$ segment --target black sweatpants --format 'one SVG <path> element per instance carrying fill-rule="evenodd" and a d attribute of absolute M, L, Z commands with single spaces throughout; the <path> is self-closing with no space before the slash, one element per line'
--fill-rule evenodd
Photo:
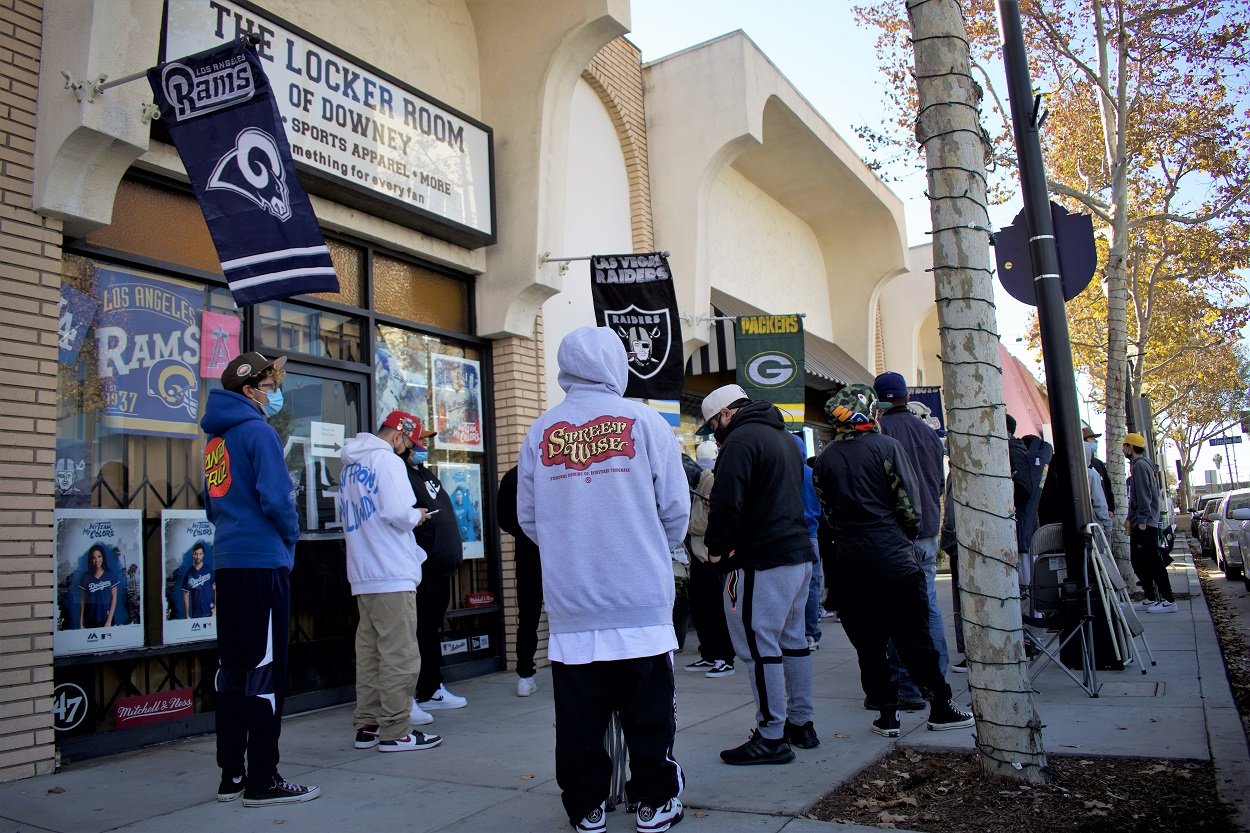
<path fill-rule="evenodd" d="M 225 776 L 243 775 L 246 756 L 247 789 L 268 790 L 277 772 L 279 757 L 278 746 L 286 685 L 290 611 L 290 575 L 287 569 L 218 569 L 215 576 L 217 589 L 216 616 L 219 667 L 215 682 L 216 702 L 217 763 Z"/>
<path fill-rule="evenodd" d="M 699 641 L 699 652 L 702 659 L 712 661 L 721 660 L 732 664 L 735 655 L 726 621 L 723 598 L 726 575 L 719 567 L 691 557 L 688 591 L 690 613 Z"/>
<path fill-rule="evenodd" d="M 449 576 L 440 577 L 424 575 L 416 591 L 417 632 L 416 637 L 421 659 L 421 664 L 415 694 L 417 701 L 426 701 L 435 694 L 443 683 L 442 673 L 443 661 L 441 650 L 441 636 L 443 624 L 450 603 L 451 593 L 451 580 Z"/>
<path fill-rule="evenodd" d="M 897 683 L 892 680 L 887 655 L 886 642 L 892 642 L 909 675 L 919 688 L 933 699 L 948 700 L 952 692 L 940 671 L 938 654 L 929 631 L 929 610 L 924 572 L 917 571 L 914 575 L 893 579 L 868 582 L 841 581 L 836 585 L 840 620 L 849 640 L 857 651 L 863 689 L 872 703 L 888 704 L 897 703 Z"/>
<path fill-rule="evenodd" d="M 534 660 L 538 643 L 537 635 L 543 603 L 542 574 L 541 562 L 536 549 L 531 553 L 518 546 L 515 558 L 518 619 L 516 638 L 516 651 L 517 655 L 516 672 L 519 677 L 532 677 L 536 670 Z"/>
<path fill-rule="evenodd" d="M 625 788 L 631 802 L 645 802 L 656 808 L 681 793 L 684 783 L 683 772 L 672 755 L 676 728 L 674 676 L 670 654 L 576 665 L 552 663 L 556 724 L 556 779 L 562 791 L 562 800 L 571 823 L 575 825 L 609 796 L 612 763 L 605 747 L 605 737 L 613 710 L 618 712 L 629 755 L 630 779 Z"/>
<path fill-rule="evenodd" d="M 1133 524 L 1130 533 L 1130 558 L 1133 569 L 1139 580 L 1147 599 L 1175 601 L 1166 569 L 1158 547 L 1158 528 L 1149 525 L 1144 531 Z"/>

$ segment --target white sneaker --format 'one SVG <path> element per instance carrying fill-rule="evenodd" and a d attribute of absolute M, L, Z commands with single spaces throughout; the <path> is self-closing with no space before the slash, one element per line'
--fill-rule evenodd
<path fill-rule="evenodd" d="M 607 830 L 605 810 L 606 812 L 606 802 L 601 802 L 601 804 L 593 810 L 573 827 L 579 833 L 603 833 Z"/>
<path fill-rule="evenodd" d="M 1141 599 L 1137 604 L 1141 607 L 1147 609 L 1152 607 L 1158 604 L 1158 600 L 1154 599 Z"/>
<path fill-rule="evenodd" d="M 424 711 L 414 699 L 410 713 L 410 724 L 414 726 L 431 724 L 434 720 L 433 716 Z"/>
<path fill-rule="evenodd" d="M 516 695 L 519 697 L 527 697 L 535 693 L 538 687 L 533 676 L 527 677 L 518 677 L 516 687 Z"/>
<path fill-rule="evenodd" d="M 1176 602 L 1163 600 L 1145 611 L 1150 614 L 1155 614 L 1170 613 L 1176 611 Z"/>
<path fill-rule="evenodd" d="M 812 636 L 807 636 L 806 638 L 807 644 L 808 651 L 819 650 L 819 642 Z"/>
<path fill-rule="evenodd" d="M 442 744 L 443 740 L 440 736 L 432 734 L 428 735 L 420 732 L 414 732 L 396 740 L 380 741 L 377 747 L 378 751 L 385 753 L 407 751 L 414 751 L 432 749 Z"/>
<path fill-rule="evenodd" d="M 640 833 L 661 833 L 668 830 L 674 825 L 681 821 L 684 815 L 683 806 L 679 799 L 674 797 L 660 807 L 653 807 L 645 803 L 640 804 L 636 813 L 636 830 Z"/>
<path fill-rule="evenodd" d="M 453 694 L 447 690 L 445 686 L 441 686 L 429 700 L 420 701 L 418 705 L 424 710 L 457 709 L 467 707 L 467 699 Z"/>

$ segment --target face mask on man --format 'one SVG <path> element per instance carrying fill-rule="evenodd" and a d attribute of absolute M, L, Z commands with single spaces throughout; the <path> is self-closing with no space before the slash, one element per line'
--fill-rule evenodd
<path fill-rule="evenodd" d="M 407 454 L 406 459 L 409 465 L 415 468 L 427 462 L 429 455 L 429 451 L 424 449 L 414 448 Z"/>
<path fill-rule="evenodd" d="M 267 392 L 267 401 L 263 403 L 253 400 L 261 409 L 267 419 L 271 419 L 279 414 L 283 407 L 284 403 L 284 396 L 281 388 L 277 388 Z"/>
<path fill-rule="evenodd" d="M 1089 464 L 1093 457 L 1096 451 L 1097 443 L 1092 441 L 1084 441 L 1084 446 L 1087 464 Z"/>

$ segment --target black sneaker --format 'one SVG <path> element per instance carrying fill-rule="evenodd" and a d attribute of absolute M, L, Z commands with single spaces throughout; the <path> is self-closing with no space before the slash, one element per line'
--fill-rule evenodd
<path fill-rule="evenodd" d="M 733 675 L 735 672 L 734 663 L 720 659 L 714 661 L 713 665 L 705 672 L 705 676 L 709 678 L 718 678 Z"/>
<path fill-rule="evenodd" d="M 319 787 L 298 785 L 287 781 L 278 774 L 274 780 L 270 788 L 265 790 L 245 789 L 243 797 L 243 807 L 260 807 L 274 805 L 306 802 L 318 798 L 321 793 Z"/>
<path fill-rule="evenodd" d="M 357 728 L 354 744 L 356 749 L 367 749 L 377 746 L 379 742 L 378 725 L 369 725 Z"/>
<path fill-rule="evenodd" d="M 801 725 L 793 724 L 787 720 L 784 729 L 784 736 L 791 746 L 806 749 L 813 749 L 819 746 L 820 741 L 814 730 L 813 721 L 808 721 Z"/>
<path fill-rule="evenodd" d="M 871 731 L 875 734 L 889 738 L 895 738 L 899 737 L 900 731 L 900 723 L 897 712 L 891 712 L 880 716 L 872 722 Z"/>
<path fill-rule="evenodd" d="M 968 673 L 967 659 L 966 657 L 958 662 L 949 666 L 949 671 L 956 673 Z"/>
<path fill-rule="evenodd" d="M 939 731 L 971 727 L 976 724 L 973 715 L 960 709 L 953 700 L 939 701 L 935 700 L 932 705 L 927 725 L 929 730 Z"/>
<path fill-rule="evenodd" d="M 916 700 L 904 699 L 898 701 L 897 706 L 898 711 L 911 712 L 922 711 L 930 705 L 925 700 Z M 871 702 L 869 698 L 865 697 L 863 704 L 865 710 L 874 711 L 880 711 L 880 705 Z"/>
<path fill-rule="evenodd" d="M 715 661 L 701 658 L 684 666 L 682 670 L 689 672 L 706 672 L 714 666 Z"/>
<path fill-rule="evenodd" d="M 245 788 L 245 778 L 243 775 L 233 776 L 228 776 L 223 773 L 219 786 L 217 797 L 218 802 L 227 802 L 236 800 L 243 795 Z"/>
<path fill-rule="evenodd" d="M 751 737 L 747 742 L 737 747 L 722 751 L 719 756 L 726 763 L 733 765 L 784 764 L 795 761 L 795 754 L 786 739 L 769 740 L 762 737 L 758 730 L 753 730 Z"/>

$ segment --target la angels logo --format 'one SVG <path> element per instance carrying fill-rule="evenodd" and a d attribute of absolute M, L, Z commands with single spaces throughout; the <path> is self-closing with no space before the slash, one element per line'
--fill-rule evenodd
<path fill-rule="evenodd" d="M 215 437 L 207 444 L 204 454 L 204 470 L 206 487 L 210 497 L 220 498 L 228 494 L 231 484 L 229 453 L 223 438 Z"/>
<path fill-rule="evenodd" d="M 578 471 L 583 471 L 596 463 L 615 457 L 634 458 L 635 446 L 632 434 L 634 419 L 615 416 L 602 416 L 579 426 L 562 421 L 553 424 L 544 431 L 541 447 L 542 464 L 549 467 L 561 466 Z"/>

